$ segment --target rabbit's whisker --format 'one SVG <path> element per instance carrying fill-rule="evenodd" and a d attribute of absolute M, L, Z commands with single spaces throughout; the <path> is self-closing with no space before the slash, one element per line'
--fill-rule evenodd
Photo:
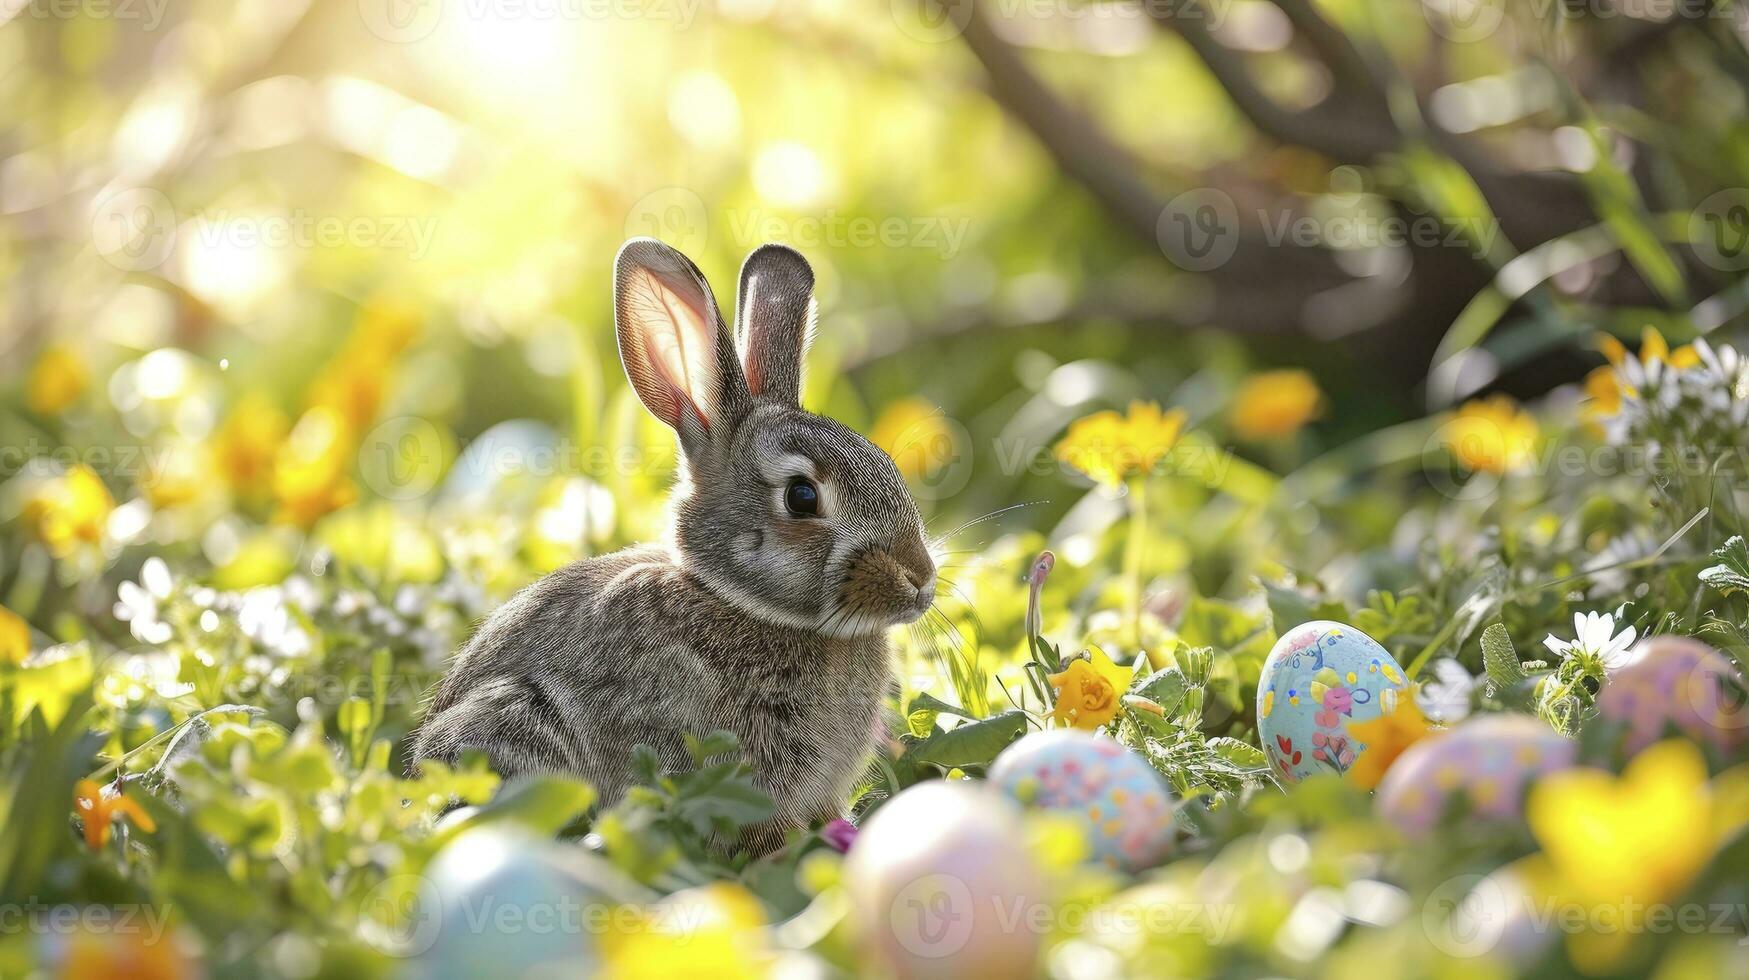
<path fill-rule="evenodd" d="M 977 525 L 1009 512 L 1025 507 L 1040 504 L 1046 501 L 1032 501 L 1019 503 L 1003 507 L 967 521 L 955 528 L 936 537 L 933 542 L 941 543 Z"/>

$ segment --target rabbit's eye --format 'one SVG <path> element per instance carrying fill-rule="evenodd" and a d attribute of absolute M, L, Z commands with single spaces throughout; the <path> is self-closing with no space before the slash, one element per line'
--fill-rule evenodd
<path fill-rule="evenodd" d="M 790 513 L 797 516 L 812 516 L 817 514 L 819 509 L 819 493 L 817 487 L 806 478 L 795 478 L 789 484 L 785 494 L 785 504 Z"/>

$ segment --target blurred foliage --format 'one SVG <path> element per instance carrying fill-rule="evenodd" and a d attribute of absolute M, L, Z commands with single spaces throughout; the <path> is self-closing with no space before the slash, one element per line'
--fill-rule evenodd
<path fill-rule="evenodd" d="M 502 788 L 480 761 L 405 771 L 421 699 L 474 623 L 525 584 L 567 562 L 660 536 L 675 448 L 622 383 L 611 331 L 609 257 L 626 236 L 653 234 L 688 252 L 721 288 L 752 246 L 786 240 L 815 264 L 821 312 L 805 403 L 866 432 L 895 457 L 938 539 L 944 595 L 926 621 L 895 634 L 901 669 L 883 747 L 846 810 L 861 819 L 919 780 L 976 778 L 1014 737 L 1052 724 L 1102 729 L 1144 755 L 1183 800 L 1175 859 L 1131 877 L 1083 869 L 1057 827 L 1028 827 L 1060 908 L 1221 910 L 1230 918 L 1152 930 L 1058 929 L 1039 968 L 1060 976 L 1514 972 L 1707 976 L 1744 971 L 1741 920 L 1716 931 L 1505 945 L 1480 958 L 1449 945 L 1454 880 L 1503 875 L 1599 903 L 1637 894 L 1741 908 L 1749 853 L 1736 829 L 1743 753 L 1659 746 L 1661 769 L 1629 764 L 1595 709 L 1611 664 L 1571 632 L 1576 614 L 1610 614 L 1608 633 L 1702 635 L 1741 668 L 1748 641 L 1749 373 L 1730 345 L 1745 303 L 1744 21 L 1738 5 L 1504 4 L 1495 0 L 1117 3 L 494 4 L 268 0 L 0 4 L 0 521 L 0 904 L 6 912 L 134 907 L 165 914 L 166 943 L 81 918 L 71 930 L 0 928 L 0 974 L 365 976 L 401 972 L 409 883 L 471 830 L 513 825 L 550 837 L 706 923 L 681 937 L 644 918 L 603 951 L 614 972 L 867 966 L 848 927 L 833 828 L 816 828 L 759 862 L 711 844 L 768 807 L 724 739 L 701 732 L 692 771 L 657 771 L 614 808 L 562 777 Z M 1598 779 L 1550 785 L 1524 827 L 1444 822 L 1433 846 L 1407 846 L 1353 783 L 1322 778 L 1284 789 L 1268 774 L 1252 714 L 1262 661 L 1279 635 L 1312 618 L 1353 623 L 1424 680 L 1434 721 L 1518 710 L 1578 738 Z M 1684 837 L 1667 874 L 1642 882 L 1656 818 Z M 1182 234 L 1199 228 L 1234 251 L 1206 265 Z M 1630 805 L 1706 795 L 1715 810 Z"/>

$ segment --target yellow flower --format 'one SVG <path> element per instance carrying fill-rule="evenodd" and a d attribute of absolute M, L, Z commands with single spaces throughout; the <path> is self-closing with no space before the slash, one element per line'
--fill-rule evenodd
<path fill-rule="evenodd" d="M 0 606 L 0 663 L 11 664 L 21 664 L 30 654 L 30 633 L 28 625 L 24 619 L 4 606 Z"/>
<path fill-rule="evenodd" d="M 1642 364 L 1648 365 L 1655 361 L 1662 361 L 1672 367 L 1683 369 L 1695 367 L 1701 363 L 1700 356 L 1691 344 L 1672 350 L 1663 336 L 1655 327 L 1649 325 L 1643 328 L 1640 348 L 1636 356 Z M 1620 368 L 1630 355 L 1625 346 L 1616 338 L 1608 334 L 1598 334 L 1597 339 L 1598 346 L 1612 367 Z"/>
<path fill-rule="evenodd" d="M 216 437 L 215 453 L 217 468 L 234 493 L 247 499 L 258 500 L 266 497 L 271 487 L 275 457 L 287 435 L 289 423 L 284 412 L 267 398 L 257 395 L 247 395 L 237 404 Z"/>
<path fill-rule="evenodd" d="M 349 475 L 354 453 L 350 427 L 341 413 L 332 407 L 316 407 L 305 413 L 278 452 L 273 473 L 273 488 L 281 518 L 306 528 L 312 526 L 320 517 L 349 503 L 357 496 Z"/>
<path fill-rule="evenodd" d="M 1709 788 L 1705 760 L 1696 744 L 1676 738 L 1654 745 L 1635 757 L 1619 777 L 1597 769 L 1571 769 L 1546 776 L 1532 789 L 1526 817 L 1548 860 L 1577 899 L 1590 902 L 1663 902 L 1680 895 L 1723 841 L 1749 820 L 1749 801 L 1741 789 L 1749 771 L 1728 772 Z"/>
<path fill-rule="evenodd" d="M 1588 416 L 1612 417 L 1621 411 L 1624 395 L 1624 386 L 1614 368 L 1608 365 L 1594 370 L 1587 375 L 1584 385 L 1588 400 L 1584 408 Z"/>
<path fill-rule="evenodd" d="M 155 832 L 155 822 L 137 802 L 124 796 L 120 790 L 101 785 L 87 778 L 76 783 L 73 807 L 82 820 L 86 844 L 93 850 L 101 849 L 110 839 L 112 821 L 118 819 L 128 820 L 146 832 Z"/>
<path fill-rule="evenodd" d="M 1183 408 L 1164 412 L 1157 403 L 1136 401 L 1130 404 L 1127 415 L 1105 410 L 1075 421 L 1054 449 L 1058 460 L 1100 483 L 1114 487 L 1122 485 L 1129 477 L 1154 472 L 1179 441 L 1183 433 L 1187 416 Z"/>
<path fill-rule="evenodd" d="M 918 397 L 908 397 L 890 404 L 881 414 L 871 430 L 870 440 L 889 454 L 902 474 L 910 479 L 926 479 L 935 475 L 955 458 L 958 450 L 954 433 L 940 409 L 925 399 Z"/>
<path fill-rule="evenodd" d="M 1128 687 L 1130 671 L 1117 666 L 1098 647 L 1092 647 L 1088 658 L 1072 659 L 1062 672 L 1047 677 L 1055 692 L 1056 702 L 1051 714 L 1060 726 L 1089 730 L 1096 729 L 1116 716 L 1121 706 L 1121 697 Z"/>
<path fill-rule="evenodd" d="M 1239 388 L 1234 398 L 1231 419 L 1232 430 L 1239 438 L 1254 441 L 1291 435 L 1319 416 L 1323 408 L 1323 395 L 1312 376 L 1303 370 L 1287 369 L 1259 373 L 1247 379 Z"/>
<path fill-rule="evenodd" d="M 662 901 L 654 913 L 637 915 L 630 928 L 610 930 L 603 935 L 604 975 L 629 980 L 680 978 L 749 978 L 767 976 L 773 959 L 766 934 L 766 919 L 760 903 L 742 886 L 725 881 L 679 892 Z"/>
<path fill-rule="evenodd" d="M 1429 735 L 1431 730 L 1411 691 L 1389 692 L 1397 696 L 1385 700 L 1387 710 L 1377 718 L 1366 722 L 1351 722 L 1346 726 L 1351 736 L 1365 746 L 1346 773 L 1345 778 L 1364 789 L 1375 789 L 1391 765 L 1412 745 Z"/>
<path fill-rule="evenodd" d="M 78 552 L 82 546 L 100 544 L 114 503 L 108 489 L 94 471 L 83 465 L 76 465 L 61 475 L 45 481 L 25 503 L 22 515 L 25 523 L 57 558 L 67 558 Z"/>
<path fill-rule="evenodd" d="M 26 404 L 34 413 L 47 416 L 60 414 L 75 403 L 88 387 L 88 373 L 83 363 L 72 349 L 58 344 L 47 348 L 40 354 L 29 375 L 26 384 Z"/>
<path fill-rule="evenodd" d="M 1484 400 L 1474 400 L 1464 405 L 1440 431 L 1441 440 L 1460 464 L 1470 471 L 1502 474 L 1523 468 L 1534 462 L 1539 429 L 1534 418 L 1506 395 L 1496 395 Z"/>
<path fill-rule="evenodd" d="M 209 455 L 202 446 L 188 444 L 178 444 L 162 447 L 157 450 L 140 485 L 141 491 L 155 509 L 166 509 L 188 503 L 201 495 L 209 485 Z"/>

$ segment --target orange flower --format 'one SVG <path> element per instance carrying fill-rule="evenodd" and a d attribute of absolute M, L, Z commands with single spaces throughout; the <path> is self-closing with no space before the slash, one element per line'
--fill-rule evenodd
<path fill-rule="evenodd" d="M 1116 716 L 1122 705 L 1121 697 L 1130 682 L 1129 671 L 1115 665 L 1099 648 L 1093 647 L 1088 658 L 1072 659 L 1062 672 L 1047 676 L 1056 694 L 1056 703 L 1051 714 L 1060 726 L 1089 730 L 1096 729 Z"/>
<path fill-rule="evenodd" d="M 86 844 L 93 850 L 101 849 L 109 840 L 112 822 L 117 818 L 128 820 L 146 832 L 155 832 L 155 822 L 137 802 L 124 796 L 122 791 L 111 786 L 101 786 L 95 781 L 87 779 L 76 783 L 73 807 L 82 820 Z"/>
<path fill-rule="evenodd" d="M 1394 708 L 1386 701 L 1386 712 L 1377 718 L 1366 722 L 1351 722 L 1346 726 L 1351 736 L 1365 746 L 1346 773 L 1345 778 L 1365 789 L 1375 789 L 1395 760 L 1413 744 L 1429 735 L 1431 730 L 1410 690 L 1396 693 Z"/>
<path fill-rule="evenodd" d="M 1323 395 L 1312 376 L 1303 370 L 1288 369 L 1264 372 L 1251 376 L 1239 388 L 1234 397 L 1231 418 L 1232 431 L 1241 439 L 1256 441 L 1292 435 L 1320 415 L 1323 407 Z"/>

